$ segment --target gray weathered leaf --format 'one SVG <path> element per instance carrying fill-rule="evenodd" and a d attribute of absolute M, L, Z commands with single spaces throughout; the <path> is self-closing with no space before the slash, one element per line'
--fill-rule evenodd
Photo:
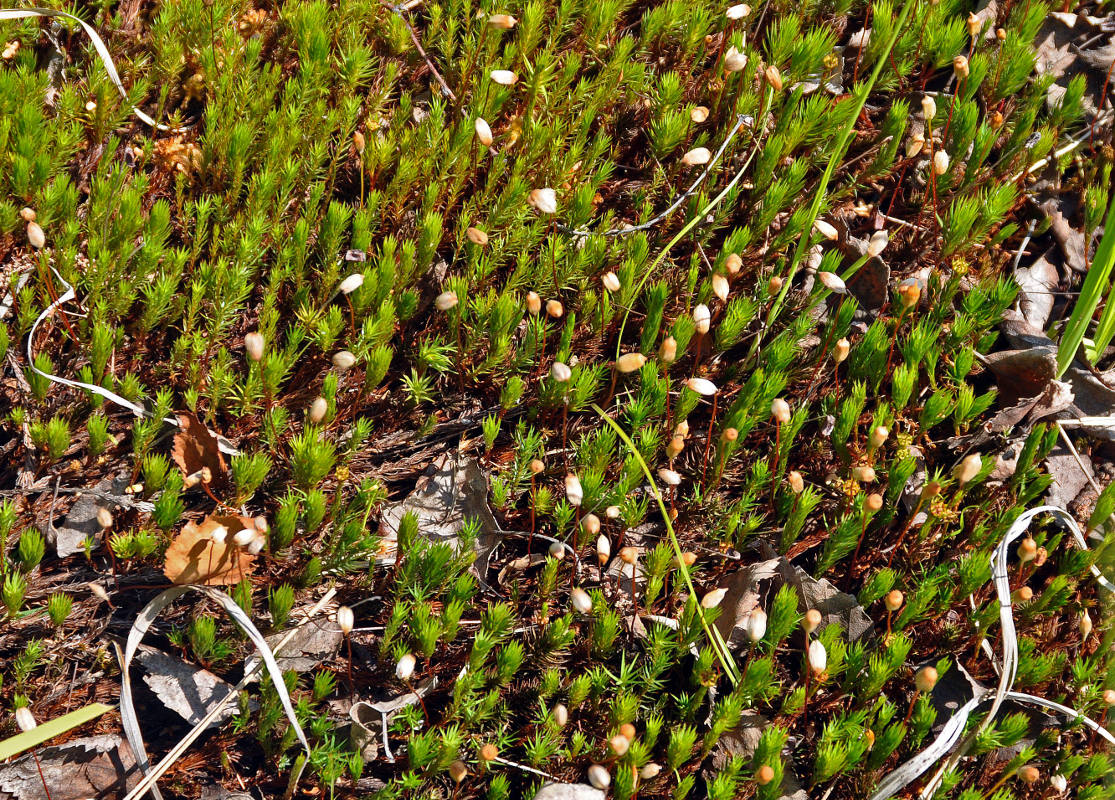
<path fill-rule="evenodd" d="M 53 531 L 46 529 L 51 526 L 44 524 L 44 534 L 49 542 L 53 544 L 59 558 L 64 558 L 84 551 L 83 543 L 86 538 L 99 542 L 103 531 L 96 518 L 99 507 L 109 505 L 107 502 L 91 494 L 83 494 L 78 497 L 62 522 L 54 524 Z M 126 480 L 113 481 L 105 479 L 96 484 L 94 488 L 97 492 L 117 494 L 122 493 L 127 484 Z"/>
<path fill-rule="evenodd" d="M 499 527 L 487 503 L 488 484 L 486 474 L 473 459 L 458 460 L 454 454 L 446 454 L 437 460 L 417 483 L 414 490 L 406 499 L 383 510 L 380 525 L 383 538 L 377 564 L 394 563 L 399 524 L 405 513 L 412 512 L 417 516 L 419 536 L 436 541 L 448 542 L 457 548 L 459 542 L 459 533 L 468 518 L 479 519 L 481 533 L 476 545 L 477 560 L 474 567 L 481 578 L 486 570 L 491 553 L 500 540 Z"/>
<path fill-rule="evenodd" d="M 292 669 L 300 673 L 309 672 L 338 652 L 343 641 L 343 634 L 335 624 L 322 620 L 315 620 L 296 629 L 289 643 L 283 649 L 281 655 L 276 655 L 276 660 L 280 668 L 284 671 Z M 286 636 L 286 631 L 271 634 L 265 637 L 268 644 L 273 647 Z M 258 656 L 254 654 L 246 660 L 246 667 L 250 669 L 258 662 Z"/>
<path fill-rule="evenodd" d="M 174 711 L 192 725 L 198 724 L 208 713 L 211 707 L 226 696 L 233 686 L 207 670 L 188 664 L 153 647 L 141 646 L 135 658 L 146 670 L 143 680 L 165 706 Z M 219 722 L 235 713 L 235 708 L 227 706 L 219 717 L 207 727 L 215 727 Z"/>

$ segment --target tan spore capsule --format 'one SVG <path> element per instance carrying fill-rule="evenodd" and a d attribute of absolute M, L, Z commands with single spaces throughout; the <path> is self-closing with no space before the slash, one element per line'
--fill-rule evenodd
<path fill-rule="evenodd" d="M 953 67 L 954 73 L 958 78 L 963 79 L 968 77 L 970 73 L 969 61 L 964 55 L 959 55 L 953 58 Z"/>
<path fill-rule="evenodd" d="M 690 112 L 690 118 L 693 123 L 700 124 L 706 121 L 709 115 L 709 109 L 704 106 L 695 106 Z"/>
<path fill-rule="evenodd" d="M 344 605 L 338 607 L 336 614 L 336 621 L 343 635 L 349 635 L 352 631 L 354 627 L 354 613 L 352 608 Z"/>
<path fill-rule="evenodd" d="M 982 27 L 982 22 L 978 15 L 973 12 L 970 12 L 967 18 L 966 23 L 968 34 L 970 38 L 975 39 L 979 34 Z"/>
<path fill-rule="evenodd" d="M 590 536 L 596 535 L 600 532 L 601 526 L 601 522 L 598 516 L 592 513 L 584 515 L 581 521 L 581 528 Z"/>
<path fill-rule="evenodd" d="M 900 590 L 894 589 L 887 593 L 884 599 L 884 603 L 887 610 L 891 612 L 897 611 L 902 607 L 904 600 L 904 595 Z"/>
<path fill-rule="evenodd" d="M 578 477 L 571 473 L 566 475 L 564 483 L 568 502 L 575 507 L 579 507 L 583 501 L 583 489 Z"/>
<path fill-rule="evenodd" d="M 26 733 L 32 731 L 37 727 L 37 723 L 30 709 L 26 706 L 19 706 L 14 713 L 16 724 L 20 731 Z"/>
<path fill-rule="evenodd" d="M 493 14 L 488 17 L 488 22 L 492 27 L 503 30 L 509 30 L 515 27 L 517 20 L 513 15 L 502 14 Z"/>
<path fill-rule="evenodd" d="M 245 335 L 244 343 L 245 345 L 245 351 L 249 359 L 254 362 L 260 362 L 263 356 L 265 344 L 263 335 L 258 332 L 250 332 Z"/>
<path fill-rule="evenodd" d="M 601 282 L 605 289 L 613 293 L 620 291 L 621 287 L 621 283 L 619 278 L 614 271 L 607 271 L 601 279 Z"/>
<path fill-rule="evenodd" d="M 672 336 L 667 336 L 660 345 L 658 352 L 658 359 L 663 363 L 668 365 L 673 363 L 676 359 L 677 355 L 677 340 Z"/>
<path fill-rule="evenodd" d="M 833 359 L 836 364 L 839 364 L 846 360 L 850 352 L 850 344 L 849 340 L 845 338 L 840 338 L 835 344 L 833 348 Z"/>
<path fill-rule="evenodd" d="M 915 675 L 915 686 L 918 692 L 925 693 L 932 691 L 936 684 L 938 679 L 938 672 L 934 666 L 925 666 L 918 670 Z"/>
<path fill-rule="evenodd" d="M 542 304 L 541 297 L 533 290 L 527 293 L 525 304 L 528 312 L 529 313 L 536 316 L 541 312 Z"/>
<path fill-rule="evenodd" d="M 783 81 L 782 76 L 778 68 L 773 65 L 769 65 L 764 71 L 764 78 L 769 86 L 776 91 L 781 91 L 783 88 Z"/>
<path fill-rule="evenodd" d="M 563 305 L 559 300 L 551 299 L 546 302 L 546 312 L 549 317 L 556 319 L 561 317 L 565 311 Z"/>
<path fill-rule="evenodd" d="M 708 609 L 714 608 L 720 605 L 727 593 L 726 588 L 717 588 L 710 591 L 703 596 L 701 600 L 701 608 Z"/>
<path fill-rule="evenodd" d="M 569 715 L 567 707 L 564 704 L 558 703 L 551 710 L 551 717 L 558 726 L 559 727 L 563 727 L 567 724 Z"/>
<path fill-rule="evenodd" d="M 716 385 L 711 381 L 703 378 L 695 377 L 691 377 L 685 383 L 686 387 L 697 394 L 706 397 L 710 397 L 716 394 L 718 390 Z"/>
<path fill-rule="evenodd" d="M 937 111 L 936 103 L 932 96 L 928 95 L 922 96 L 921 104 L 923 117 L 927 123 L 932 121 L 935 118 Z"/>
<path fill-rule="evenodd" d="M 572 376 L 571 368 L 562 362 L 555 361 L 551 366 L 551 377 L 555 382 L 563 384 L 568 382 Z"/>
<path fill-rule="evenodd" d="M 417 661 L 416 657 L 411 653 L 406 653 L 401 657 L 397 663 L 395 673 L 397 678 L 404 681 L 409 680 L 414 673 Z"/>
<path fill-rule="evenodd" d="M 335 352 L 331 359 L 334 366 L 339 372 L 345 372 L 353 367 L 356 362 L 356 357 L 352 352 L 345 350 Z"/>
<path fill-rule="evenodd" d="M 549 215 L 557 213 L 557 204 L 556 193 L 554 189 L 546 187 L 532 190 L 528 196 L 528 203 L 540 213 Z"/>
<path fill-rule="evenodd" d="M 450 777 L 455 783 L 460 784 L 468 774 L 468 769 L 464 762 L 460 760 L 455 760 L 450 765 L 448 771 Z"/>
<path fill-rule="evenodd" d="M 1037 767 L 1030 765 L 1025 765 L 1019 769 L 1018 776 L 1024 783 L 1031 784 L 1036 784 L 1041 778 L 1041 774 Z"/>
<path fill-rule="evenodd" d="M 723 61 L 723 65 L 725 70 L 730 73 L 735 73 L 743 71 L 746 67 L 748 62 L 748 58 L 746 54 L 739 51 L 736 47 L 732 46 L 725 53 Z"/>
<path fill-rule="evenodd" d="M 364 275 L 361 273 L 354 273 L 347 276 L 341 283 L 338 290 L 342 295 L 349 295 L 361 286 L 364 280 Z"/>
<path fill-rule="evenodd" d="M 711 152 L 708 148 L 702 147 L 697 147 L 685 153 L 681 158 L 681 163 L 687 166 L 695 166 L 707 164 L 711 158 Z"/>
<path fill-rule="evenodd" d="M 1082 642 L 1087 641 L 1093 629 L 1093 624 L 1090 616 L 1087 610 L 1082 610 L 1078 618 L 1078 629 L 1081 635 Z"/>
<path fill-rule="evenodd" d="M 876 471 L 869 465 L 861 465 L 854 468 L 852 471 L 853 478 L 860 483 L 873 483 L 876 478 Z"/>
<path fill-rule="evenodd" d="M 588 770 L 588 779 L 590 784 L 595 788 L 601 791 L 605 791 L 609 786 L 611 782 L 611 776 L 608 770 L 604 766 L 597 764 L 592 764 Z"/>
<path fill-rule="evenodd" d="M 783 425 L 788 423 L 791 418 L 791 410 L 789 405 L 783 398 L 776 398 L 772 401 L 770 410 L 771 416 L 778 424 Z"/>
<path fill-rule="evenodd" d="M 658 470 L 657 474 L 660 480 L 669 486 L 675 487 L 681 484 L 682 479 L 680 474 L 674 470 L 663 467 Z"/>
<path fill-rule="evenodd" d="M 721 441 L 725 443 L 732 443 L 738 440 L 739 433 L 737 429 L 733 427 L 727 427 L 721 434 Z"/>
<path fill-rule="evenodd" d="M 647 360 L 645 356 L 641 353 L 627 353 L 616 360 L 615 365 L 617 372 L 625 374 L 637 371 L 645 365 Z"/>
<path fill-rule="evenodd" d="M 812 634 L 820 625 L 823 619 L 821 614 L 816 608 L 812 608 L 806 611 L 803 621 L 803 628 L 807 634 Z"/>
<path fill-rule="evenodd" d="M 697 333 L 703 335 L 709 332 L 711 324 L 711 313 L 707 305 L 703 304 L 699 304 L 693 308 L 692 315 L 695 327 Z"/>
<path fill-rule="evenodd" d="M 729 296 L 730 286 L 726 277 L 719 273 L 714 273 L 710 280 L 713 292 L 721 302 L 726 302 Z"/>
<path fill-rule="evenodd" d="M 807 658 L 810 669 L 816 676 L 824 673 L 827 667 L 827 651 L 821 641 L 814 639 L 809 645 L 807 652 Z"/>
<path fill-rule="evenodd" d="M 671 460 L 675 459 L 683 450 L 685 442 L 684 437 L 673 435 L 670 439 L 666 447 L 667 457 Z"/>
<path fill-rule="evenodd" d="M 982 468 L 982 460 L 979 454 L 974 453 L 965 457 L 956 468 L 953 474 L 959 485 L 964 486 L 976 477 L 980 472 Z"/>
<path fill-rule="evenodd" d="M 582 589 L 578 588 L 574 588 L 571 592 L 570 597 L 571 603 L 578 612 L 584 615 L 590 614 L 592 610 L 592 600 L 590 595 Z"/>
<path fill-rule="evenodd" d="M 309 407 L 308 416 L 311 423 L 317 424 L 323 421 L 328 411 L 328 403 L 325 398 L 319 396 L 314 399 Z"/>
<path fill-rule="evenodd" d="M 792 492 L 796 495 L 801 494 L 804 489 L 804 481 L 800 472 L 796 470 L 792 470 L 787 473 L 787 481 Z"/>
<path fill-rule="evenodd" d="M 1027 537 L 1022 540 L 1017 549 L 1017 555 L 1021 563 L 1026 563 L 1036 559 L 1038 548 L 1034 538 Z"/>
<path fill-rule="evenodd" d="M 26 230 L 28 241 L 33 248 L 40 250 L 44 248 L 46 243 L 45 234 L 41 226 L 35 221 L 27 222 Z"/>
<path fill-rule="evenodd" d="M 877 493 L 872 493 L 866 498 L 864 508 L 871 513 L 875 513 L 882 509 L 884 503 L 884 499 L 882 495 Z"/>
<path fill-rule="evenodd" d="M 772 296 L 780 292 L 784 284 L 783 278 L 779 276 L 771 276 L 767 283 L 767 293 Z"/>
<path fill-rule="evenodd" d="M 818 218 L 814 224 L 814 229 L 826 239 L 833 242 L 839 238 L 839 234 L 836 228 L 831 223 Z"/>
<path fill-rule="evenodd" d="M 873 232 L 869 240 L 867 248 L 867 254 L 871 257 L 875 257 L 881 254 L 889 243 L 889 233 L 884 230 Z"/>
<path fill-rule="evenodd" d="M 28 223 L 37 221 L 37 213 L 29 207 L 23 207 L 20 212 L 20 216 L 23 221 Z"/>
<path fill-rule="evenodd" d="M 773 768 L 764 764 L 757 769 L 755 775 L 755 782 L 761 786 L 765 786 L 769 784 L 774 780 L 775 774 Z"/>
<path fill-rule="evenodd" d="M 742 267 L 742 259 L 738 253 L 731 253 L 726 257 L 724 266 L 727 272 L 731 275 L 737 275 L 740 271 Z"/>

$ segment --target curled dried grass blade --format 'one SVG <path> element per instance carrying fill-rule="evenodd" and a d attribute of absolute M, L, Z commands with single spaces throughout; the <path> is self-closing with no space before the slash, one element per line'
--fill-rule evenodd
<path fill-rule="evenodd" d="M 275 656 L 293 637 L 297 629 L 293 629 L 272 649 L 242 609 L 226 594 L 207 586 L 181 586 L 168 589 L 156 597 L 140 612 L 129 634 L 125 651 L 120 654 L 122 674 L 121 713 L 125 734 L 145 775 L 144 779 L 128 793 L 124 800 L 137 800 L 149 791 L 156 800 L 162 799 L 155 783 L 250 682 L 256 672 L 266 667 L 285 711 L 300 743 L 308 755 L 310 748 L 296 717 Z M 246 668 L 244 677 L 218 702 L 207 713 L 180 742 L 173 747 L 157 766 L 151 767 L 144 748 L 132 698 L 129 671 L 131 660 L 146 630 L 165 607 L 186 592 L 191 590 L 200 592 L 219 603 L 232 619 L 249 637 L 260 654 L 261 660 Z M 307 614 L 307 621 L 320 611 L 334 596 L 336 590 L 329 590 Z M 292 783 L 296 783 L 302 772 L 298 767 L 292 777 Z"/>
<path fill-rule="evenodd" d="M 66 18 L 78 23 L 91 40 L 96 52 L 105 68 L 107 75 L 123 99 L 130 104 L 130 99 L 106 45 L 95 29 L 79 18 L 66 12 L 46 8 L 30 7 L 23 9 L 0 9 L 0 20 L 9 20 L 44 17 L 48 18 L 57 17 Z M 166 132 L 180 132 L 186 128 L 166 126 L 159 123 L 135 106 L 131 104 L 132 111 L 139 119 L 158 130 Z"/>
<path fill-rule="evenodd" d="M 32 325 L 27 341 L 27 354 L 28 366 L 33 372 L 51 382 L 91 392 L 115 404 L 129 409 L 138 416 L 150 418 L 154 416 L 144 408 L 115 393 L 96 385 L 68 379 L 42 371 L 36 367 L 33 345 L 37 331 L 42 322 L 64 304 L 75 299 L 76 293 L 73 286 L 68 283 L 53 266 L 52 271 L 65 288 L 64 292 L 53 302 L 45 308 Z M 230 455 L 238 455 L 239 451 L 223 437 L 217 435 L 218 447 L 221 452 Z M 180 421 L 174 417 L 166 417 L 162 421 L 169 425 L 180 427 Z"/>
<path fill-rule="evenodd" d="M 1115 737 L 1102 726 L 1087 718 L 1077 710 L 1037 696 L 1011 691 L 1017 673 L 1019 653 L 1007 567 L 1010 545 L 1027 530 L 1035 518 L 1044 514 L 1052 515 L 1065 524 L 1077 545 L 1084 550 L 1089 549 L 1083 533 L 1073 518 L 1063 509 L 1052 506 L 1040 506 L 1020 514 L 1000 541 L 991 558 L 992 577 L 1000 607 L 1000 622 L 1002 629 L 1002 655 L 997 665 L 1000 678 L 998 686 L 971 699 L 948 720 L 933 743 L 886 776 L 877 786 L 869 800 L 885 800 L 896 795 L 952 750 L 952 754 L 920 793 L 921 798 L 931 797 L 945 774 L 958 763 L 972 741 L 994 721 L 1004 701 L 1008 699 L 1041 707 L 1080 721 L 1115 745 Z M 992 707 L 971 734 L 954 750 L 972 713 L 987 701 Z M 1100 586 L 1115 594 L 1115 587 L 1093 564 L 1091 571 Z"/>

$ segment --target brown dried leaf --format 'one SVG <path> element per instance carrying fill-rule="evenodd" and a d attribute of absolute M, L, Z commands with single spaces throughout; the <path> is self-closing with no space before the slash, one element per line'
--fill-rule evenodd
<path fill-rule="evenodd" d="M 0 800 L 85 800 L 89 798 L 120 798 L 139 782 L 140 775 L 128 743 L 113 735 L 102 735 L 78 739 L 59 746 L 41 748 L 37 751 L 38 763 L 30 753 L 11 763 L 0 767 Z M 44 788 L 44 781 L 49 788 L 49 796 Z"/>
<path fill-rule="evenodd" d="M 254 557 L 244 549 L 233 544 L 231 539 L 240 530 L 253 527 L 253 521 L 249 518 L 236 516 L 208 516 L 199 524 L 189 522 L 171 543 L 166 553 L 164 573 L 173 584 L 234 585 L 251 574 Z M 226 530 L 224 541 L 218 542 L 211 538 L 212 532 L 222 525 Z"/>
<path fill-rule="evenodd" d="M 174 437 L 174 443 L 171 455 L 185 477 L 193 474 L 205 467 L 209 468 L 215 482 L 225 474 L 227 467 L 219 448 L 218 439 L 194 413 L 182 413 L 177 415 L 180 427 L 179 431 Z"/>
<path fill-rule="evenodd" d="M 1021 398 L 1029 398 L 1041 394 L 1048 385 L 1056 376 L 1056 349 L 1051 346 L 1046 346 L 996 352 L 988 355 L 986 359 L 986 365 L 995 376 L 1001 395 L 1006 402 L 1013 402 Z"/>

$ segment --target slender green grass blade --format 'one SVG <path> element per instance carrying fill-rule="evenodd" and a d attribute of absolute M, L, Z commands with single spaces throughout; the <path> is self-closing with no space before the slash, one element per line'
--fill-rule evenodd
<path fill-rule="evenodd" d="M 1109 206 L 1105 224 L 1105 233 L 1088 273 L 1072 314 L 1062 333 L 1058 347 L 1057 362 L 1057 377 L 1060 378 L 1068 368 L 1077 353 L 1084 338 L 1093 315 L 1108 284 L 1112 268 L 1115 263 L 1115 202 L 1114 196 Z M 1100 348 L 1100 336 L 1096 336 L 1096 350 Z"/>
<path fill-rule="evenodd" d="M 44 743 L 102 715 L 107 712 L 113 710 L 114 706 L 98 703 L 93 703 L 62 716 L 39 725 L 33 729 L 0 741 L 0 762 Z"/>
<path fill-rule="evenodd" d="M 645 461 L 634 444 L 620 426 L 597 405 L 593 403 L 592 407 L 605 422 L 615 430 L 643 471 L 652 489 L 667 529 L 669 539 L 674 549 L 678 567 L 683 577 L 691 596 L 696 600 L 698 596 L 689 571 L 682 558 L 682 551 L 661 493 Z M 733 686 L 738 684 L 740 677 L 738 669 L 719 631 L 709 626 L 699 608 L 698 616 L 711 645 Z"/>
<path fill-rule="evenodd" d="M 1094 337 L 1094 343 L 1089 353 L 1089 360 L 1094 363 L 1100 357 L 1115 335 L 1115 286 L 1108 289 L 1107 300 Z M 1101 265 L 1105 265 L 1106 272 L 1109 276 L 1115 264 L 1115 198 L 1113 196 L 1105 222 L 1104 234 L 1098 247 L 1089 275 Z M 1058 357 L 1058 366 L 1061 374 L 1067 367 L 1067 363 L 1061 367 L 1061 353 L 1059 348 Z M 1110 283 L 1110 279 L 1105 279 L 1101 288 Z"/>
<path fill-rule="evenodd" d="M 866 82 L 853 88 L 856 105 L 855 113 L 851 115 L 840 133 L 835 147 L 832 151 L 813 196 L 800 237 L 782 287 L 771 306 L 766 318 L 766 330 L 771 329 L 781 310 L 794 278 L 809 248 L 813 229 L 826 195 L 828 185 L 837 167 L 842 161 L 855 128 L 855 124 L 893 49 L 903 33 L 909 15 L 916 4 L 908 1 L 904 4 L 885 47 Z M 748 362 L 759 350 L 764 337 L 758 336 L 748 355 Z"/>

